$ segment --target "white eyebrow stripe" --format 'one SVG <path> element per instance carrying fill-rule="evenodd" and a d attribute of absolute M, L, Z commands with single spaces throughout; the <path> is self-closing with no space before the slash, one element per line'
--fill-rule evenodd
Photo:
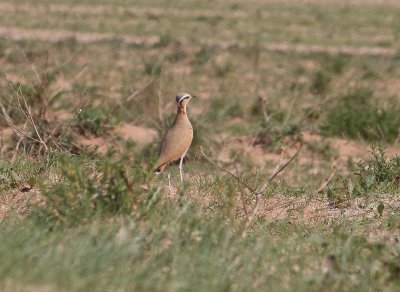
<path fill-rule="evenodd" d="M 189 94 L 187 94 L 183 96 L 179 99 L 178 104 L 184 99 L 187 97 L 189 97 Z"/>

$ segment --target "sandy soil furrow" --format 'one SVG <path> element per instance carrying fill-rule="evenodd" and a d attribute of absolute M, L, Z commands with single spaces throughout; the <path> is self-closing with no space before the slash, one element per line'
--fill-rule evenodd
<path fill-rule="evenodd" d="M 63 30 L 50 30 L 36 29 L 32 30 L 28 29 L 12 27 L 0 27 L 0 38 L 8 39 L 17 41 L 20 40 L 36 40 L 48 42 L 58 42 L 73 39 L 78 42 L 86 44 L 105 41 L 117 40 L 130 45 L 143 46 L 153 46 L 158 44 L 161 40 L 159 36 L 145 36 L 123 35 L 118 35 L 110 33 L 92 33 L 78 32 Z M 262 49 L 267 51 L 288 52 L 292 52 L 302 54 L 323 53 L 336 54 L 359 55 L 382 56 L 393 56 L 398 53 L 397 49 L 378 47 L 362 47 L 340 46 L 312 45 L 293 44 L 283 43 L 266 43 L 261 45 Z M 248 44 L 235 41 L 225 41 L 209 40 L 207 41 L 199 41 L 199 45 L 205 45 L 215 46 L 223 49 L 244 48 L 248 47 Z M 177 40 L 186 47 L 194 45 L 190 40 L 182 38 Z"/>
<path fill-rule="evenodd" d="M 86 44 L 105 41 L 118 40 L 128 44 L 142 46 L 152 46 L 156 44 L 160 41 L 160 38 L 156 36 L 144 36 L 116 35 L 109 33 L 90 33 L 78 32 L 63 30 L 50 30 L 38 29 L 32 30 L 20 28 L 0 27 L 0 38 L 3 38 L 17 41 L 20 40 L 36 40 L 48 42 L 56 42 L 65 41 L 72 38 L 78 42 Z"/>

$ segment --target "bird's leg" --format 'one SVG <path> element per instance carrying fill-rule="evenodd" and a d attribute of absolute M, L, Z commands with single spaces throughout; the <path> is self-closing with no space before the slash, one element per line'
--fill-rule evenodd
<path fill-rule="evenodd" d="M 172 193 L 171 188 L 171 179 L 170 181 L 171 177 L 171 174 L 169 169 L 168 172 L 168 183 L 169 193 L 171 194 Z"/>
<path fill-rule="evenodd" d="M 188 150 L 188 148 L 184 153 L 180 159 L 179 167 L 180 173 L 181 183 L 183 188 L 183 182 L 184 184 L 183 177 L 183 168 L 182 166 L 183 160 Z"/>
<path fill-rule="evenodd" d="M 182 166 L 184 155 L 180 158 L 179 168 L 180 172 L 181 183 L 183 187 L 183 170 Z"/>

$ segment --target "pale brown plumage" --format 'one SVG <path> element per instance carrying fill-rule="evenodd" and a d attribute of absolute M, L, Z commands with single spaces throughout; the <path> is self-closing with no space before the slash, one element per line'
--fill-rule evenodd
<path fill-rule="evenodd" d="M 155 165 L 155 172 L 158 173 L 162 172 L 168 165 L 170 163 L 176 160 L 180 159 L 182 160 L 190 146 L 192 142 L 193 138 L 193 129 L 191 124 L 187 116 L 186 107 L 189 101 L 192 97 L 186 93 L 180 93 L 176 96 L 177 104 L 177 114 L 175 119 L 171 127 L 167 132 L 162 141 L 159 153 L 159 158 Z"/>

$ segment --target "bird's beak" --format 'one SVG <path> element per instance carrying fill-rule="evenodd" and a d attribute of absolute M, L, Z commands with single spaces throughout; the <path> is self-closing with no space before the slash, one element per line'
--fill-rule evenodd
<path fill-rule="evenodd" d="M 192 98 L 196 98 L 197 100 L 198 97 L 194 95 L 192 95 Z"/>

